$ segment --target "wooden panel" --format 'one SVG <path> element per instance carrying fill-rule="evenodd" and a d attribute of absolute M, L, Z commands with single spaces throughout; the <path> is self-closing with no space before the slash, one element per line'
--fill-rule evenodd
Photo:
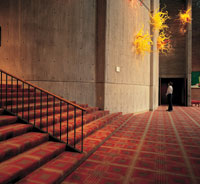
<path fill-rule="evenodd" d="M 194 100 L 200 100 L 200 88 L 192 88 L 191 91 L 191 99 Z"/>

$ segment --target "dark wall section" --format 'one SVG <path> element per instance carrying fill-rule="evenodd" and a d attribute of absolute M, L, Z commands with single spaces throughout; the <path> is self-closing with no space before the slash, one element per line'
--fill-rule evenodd
<path fill-rule="evenodd" d="M 167 21 L 167 25 L 169 26 L 169 32 L 171 36 L 171 40 L 172 48 L 170 52 L 166 55 L 160 54 L 160 77 L 181 77 L 181 78 L 185 76 L 186 72 L 185 67 L 186 69 L 186 33 L 183 32 L 182 27 L 178 19 L 179 10 L 184 10 L 185 8 L 185 2 L 182 0 L 175 0 L 171 1 L 167 0 L 161 0 L 161 7 L 167 7 L 163 10 L 167 10 L 169 15 L 171 19 Z"/>
<path fill-rule="evenodd" d="M 196 0 L 193 0 L 193 4 L 192 9 L 193 9 L 192 14 L 192 71 L 200 71 L 200 1 Z M 191 99 L 194 100 L 200 100 L 200 88 L 192 88 L 191 93 Z"/>
<path fill-rule="evenodd" d="M 192 33 L 193 37 L 192 38 L 192 43 L 193 41 L 192 48 L 193 52 L 192 53 L 192 71 L 200 71 L 200 1 L 194 0 L 193 1 L 193 10 L 192 15 L 193 13 L 192 22 Z"/>
<path fill-rule="evenodd" d="M 161 7 L 162 7 L 166 6 L 166 10 L 168 11 L 171 18 L 167 23 L 168 24 L 170 33 L 171 33 L 172 49 L 170 53 L 166 55 L 160 55 L 160 68 L 159 66 L 160 71 L 159 72 L 160 78 L 177 78 L 177 80 L 181 80 L 185 78 L 186 78 L 186 56 L 187 58 L 186 51 L 187 53 L 186 47 L 187 31 L 186 26 L 182 26 L 179 21 L 178 19 L 178 15 L 180 10 L 186 10 L 186 2 L 188 1 L 182 0 L 175 0 L 171 1 L 165 0 L 161 0 Z M 200 50 L 199 52 L 200 46 L 200 2 L 197 0 L 193 0 L 192 13 L 192 71 L 200 71 Z M 192 100 L 196 100 L 200 99 L 200 89 L 192 89 L 191 92 L 191 98 Z M 182 86 L 178 86 L 184 88 L 185 91 L 185 87 L 184 85 Z"/>
<path fill-rule="evenodd" d="M 161 80 L 161 103 L 159 104 L 167 104 L 167 100 L 166 93 L 168 87 L 168 83 L 171 81 L 173 84 L 173 104 L 176 105 L 184 105 L 186 104 L 186 100 L 185 95 L 186 95 L 185 86 L 185 82 L 184 78 L 164 78 L 162 79 Z"/>

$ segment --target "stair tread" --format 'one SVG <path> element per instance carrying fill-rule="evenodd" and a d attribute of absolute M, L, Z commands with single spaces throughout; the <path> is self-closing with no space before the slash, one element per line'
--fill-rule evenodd
<path fill-rule="evenodd" d="M 118 116 L 109 123 L 108 123 L 104 126 L 91 134 L 88 136 L 84 138 L 83 146 L 84 148 L 84 152 L 86 152 L 86 153 L 91 151 L 91 149 L 101 142 L 101 141 L 105 139 L 113 133 L 117 128 L 131 117 L 134 115 L 132 113 L 123 115 L 120 112 Z M 81 149 L 82 145 L 82 142 L 78 142 L 76 145 L 77 150 L 78 149 Z"/>
<path fill-rule="evenodd" d="M 87 104 L 77 104 L 80 106 L 84 106 L 85 107 L 89 105 Z M 34 104 L 35 103 L 30 103 L 29 107 L 34 107 Z M 48 105 L 53 105 L 53 102 L 51 101 L 49 102 L 48 103 Z M 39 103 L 41 102 L 37 102 L 35 105 L 38 106 L 42 105 Z M 60 102 L 55 102 L 55 104 L 60 106 Z M 18 108 L 22 108 L 22 104 L 20 104 L 19 103 Z M 44 103 L 41 104 L 43 105 L 47 105 L 47 101 L 46 103 L 45 101 Z M 13 108 L 14 108 L 18 107 L 14 104 L 13 106 L 12 104 Z M 24 104 L 24 107 L 28 107 L 28 104 Z M 11 105 L 6 106 L 10 108 L 11 108 Z M 64 106 L 64 102 L 63 105 L 61 106 Z"/>
<path fill-rule="evenodd" d="M 44 165 L 33 172 L 31 173 L 16 184 L 22 184 L 32 182 L 36 184 L 37 183 L 55 183 L 62 180 L 64 176 L 68 176 L 73 170 L 74 166 L 78 167 L 80 162 L 86 155 L 87 158 L 87 153 L 82 153 L 82 154 L 70 152 L 64 152 L 49 162 Z M 118 123 L 116 124 L 120 124 L 125 121 L 131 116 L 129 115 L 121 115 L 121 113 L 118 113 L 119 115 L 116 119 L 111 122 L 112 125 Z M 45 176 L 47 175 L 49 176 L 47 181 L 45 180 L 44 179 L 44 175 Z M 96 142 L 94 146 L 94 147 L 98 145 L 99 143 L 100 142 Z M 107 129 L 106 126 L 101 129 Z M 55 176 L 52 175 L 56 174 L 55 175 Z"/>
<path fill-rule="evenodd" d="M 29 112 L 29 116 L 39 113 L 39 115 L 41 111 L 40 109 L 37 109 L 37 111 L 36 109 L 34 113 L 34 110 L 30 110 Z M 86 112 L 90 112 L 97 109 L 96 107 L 88 107 L 87 109 L 86 107 Z M 55 115 L 56 114 L 60 114 L 60 107 L 55 107 Z M 49 107 L 48 110 L 49 115 L 51 113 L 53 113 L 53 109 L 54 109 L 53 107 Z M 42 108 L 42 113 L 45 113 L 46 116 L 47 112 L 47 108 L 44 108 L 43 110 Z M 67 109 L 63 107 L 62 112 L 62 113 L 66 113 L 67 111 Z M 69 110 L 69 114 L 70 113 L 74 114 L 74 110 Z M 77 113 L 81 111 L 82 110 L 77 109 L 76 112 Z M 28 115 L 28 112 L 26 112 L 25 111 L 24 116 Z"/>
<path fill-rule="evenodd" d="M 84 139 L 86 137 L 97 130 L 101 128 L 106 124 L 112 120 L 120 114 L 118 113 L 111 113 L 113 114 L 109 114 L 93 121 L 88 124 L 85 125 L 83 129 L 83 135 Z M 80 141 L 82 137 L 82 127 L 80 127 L 76 129 L 76 142 Z M 74 144 L 74 130 L 73 130 L 69 132 L 68 136 L 69 140 L 69 144 Z M 62 136 L 62 140 L 66 140 L 67 139 L 67 135 L 65 134 L 63 135 Z"/>
<path fill-rule="evenodd" d="M 4 111 L 4 109 L 2 108 L 0 108 L 0 115 L 2 115 Z"/>
<path fill-rule="evenodd" d="M 1 115 L 0 118 L 0 126 L 8 124 L 15 123 L 17 121 L 18 117 L 16 116 L 5 115 Z"/>
<path fill-rule="evenodd" d="M 87 114 L 85 114 L 83 120 L 83 124 L 86 124 L 90 122 L 98 117 L 98 118 L 104 115 L 103 112 L 105 111 L 97 111 Z M 54 135 L 60 135 L 60 123 L 57 123 L 57 124 L 49 126 L 48 125 L 48 130 L 51 134 L 53 133 L 53 129 L 55 130 Z M 67 121 L 63 121 L 61 124 L 61 126 L 62 134 L 67 132 Z M 74 119 L 70 119 L 68 122 L 68 129 L 69 131 L 73 129 L 74 127 Z M 82 122 L 82 117 L 77 117 L 76 122 L 76 127 L 77 127 L 81 126 Z M 43 128 L 44 132 L 47 128 L 45 128 L 47 127 Z"/>
<path fill-rule="evenodd" d="M 49 135 L 47 134 L 34 132 L 30 132 L 7 140 L 0 143 L 0 163 L 3 159 L 4 161 L 7 159 L 25 151 L 31 148 L 31 147 L 35 147 L 35 146 L 40 144 L 46 141 L 48 141 L 49 137 Z"/>
<path fill-rule="evenodd" d="M 28 130 L 29 132 L 32 128 L 34 126 L 30 124 L 26 124 L 16 123 L 17 124 L 13 124 L 2 126 L 0 128 L 0 141 L 10 138 L 15 136 L 20 135 L 27 132 Z"/>
<path fill-rule="evenodd" d="M 48 126 L 51 126 L 53 124 L 53 120 L 55 120 L 55 124 L 59 123 L 60 121 L 60 113 L 56 113 L 55 116 L 55 117 L 54 119 L 52 114 L 48 116 Z M 41 118 L 41 125 L 42 123 L 41 127 L 47 127 L 47 116 L 45 115 L 44 114 Z M 69 120 L 74 118 L 74 113 L 73 111 L 69 111 L 68 118 Z M 35 119 L 36 126 L 40 127 L 40 117 L 38 117 L 36 118 Z M 67 119 L 67 113 L 63 113 L 62 118 L 62 122 L 66 121 Z M 79 110 L 75 113 L 77 113 L 76 118 L 79 119 L 77 118 L 81 117 L 81 111 Z M 34 119 L 31 119 L 30 117 L 30 123 L 34 124 Z M 99 111 L 95 111 L 93 112 L 88 113 L 91 114 Z M 39 111 L 38 111 L 39 113 L 41 112 Z M 45 113 L 44 111 L 43 113 Z"/>
<path fill-rule="evenodd" d="M 44 165 L 28 175 L 17 183 L 18 184 L 31 183 L 35 184 L 42 183 L 40 184 L 49 183 L 55 183 L 61 179 L 64 175 L 72 169 L 74 165 L 78 163 L 85 155 L 84 153 L 80 154 L 81 153 L 69 152 L 63 152 L 58 156 Z M 44 177 L 44 176 L 48 176 L 49 177 Z"/>
<path fill-rule="evenodd" d="M 18 87 L 19 89 L 23 86 L 19 84 L 18 85 L 16 83 L 10 84 L 12 83 L 7 83 L 7 88 L 11 88 L 12 87 L 17 88 L 17 85 Z M 2 89 L 6 88 L 6 82 L 5 84 L 3 81 L 1 85 Z"/>
<path fill-rule="evenodd" d="M 65 151 L 65 144 L 60 143 L 52 142 L 49 141 L 38 146 L 21 154 L 10 159 L 0 164 L 0 183 L 6 183 L 11 182 L 19 178 L 23 178 L 25 176 L 50 160 Z"/>

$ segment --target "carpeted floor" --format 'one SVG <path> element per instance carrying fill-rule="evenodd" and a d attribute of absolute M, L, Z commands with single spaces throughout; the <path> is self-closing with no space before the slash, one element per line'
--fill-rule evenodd
<path fill-rule="evenodd" d="M 166 107 L 162 106 L 153 112 L 149 112 L 133 116 L 126 124 L 109 139 L 76 170 L 64 180 L 63 184 L 73 183 L 96 184 L 179 184 L 200 184 L 200 107 L 174 107 L 174 112 L 167 112 Z"/>

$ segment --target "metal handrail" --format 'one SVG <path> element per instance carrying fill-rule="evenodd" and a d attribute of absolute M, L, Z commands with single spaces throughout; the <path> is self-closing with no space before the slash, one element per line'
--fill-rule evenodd
<path fill-rule="evenodd" d="M 34 121 L 33 126 L 38 127 L 36 124 L 36 99 L 38 97 L 39 97 L 39 109 L 37 109 L 40 113 L 40 123 L 39 127 L 44 133 L 44 130 L 42 130 L 43 114 L 46 116 L 46 132 L 50 134 L 48 130 L 48 126 L 49 124 L 48 120 L 49 112 L 49 101 L 50 97 L 52 98 L 53 106 L 53 119 L 53 136 L 54 136 L 56 120 L 56 109 L 55 105 L 57 99 L 58 103 L 60 103 L 58 108 L 60 109 L 59 115 L 60 129 L 59 133 L 60 135 L 58 139 L 62 142 L 63 142 L 62 137 L 62 121 L 63 114 L 67 113 L 67 126 L 66 131 L 67 135 L 66 142 L 64 142 L 68 144 L 68 138 L 69 140 L 68 132 L 70 131 L 68 125 L 69 127 L 69 105 L 72 107 L 73 115 L 71 118 L 73 118 L 74 124 L 73 126 L 74 130 L 74 144 L 69 146 L 75 149 L 76 151 L 76 130 L 77 124 L 76 126 L 77 118 L 77 109 L 81 111 L 81 125 L 82 129 L 81 134 L 82 132 L 81 138 L 82 142 L 81 146 L 81 150 L 77 150 L 83 153 L 83 116 L 86 109 L 76 104 L 56 95 L 35 85 L 21 79 L 1 69 L 0 70 L 0 75 L 1 81 L 0 85 L 1 89 L 0 92 L 1 96 L 0 100 L 1 104 L 0 105 L 3 106 L 3 92 L 2 87 L 3 79 L 3 75 L 4 73 L 6 79 L 5 80 L 5 94 L 6 92 L 5 99 L 5 107 L 8 111 L 8 79 L 9 76 L 11 78 L 10 82 L 11 82 L 9 85 L 11 85 L 10 89 L 11 97 L 11 109 L 9 109 L 11 112 L 19 116 L 18 107 L 19 101 L 18 103 L 19 98 L 23 101 L 21 101 L 22 106 L 21 113 L 21 118 L 29 122 L 30 114 L 30 105 L 33 104 L 33 109 L 34 118 L 33 116 Z M 13 93 L 14 95 L 13 86 L 13 79 L 15 79 L 17 83 L 16 84 L 17 90 L 15 96 L 16 94 L 16 109 L 14 113 L 13 109 L 13 97 L 14 99 Z M 28 95 L 25 103 L 25 101 L 24 95 L 25 85 L 29 86 L 28 87 L 28 92 L 27 90 Z M 21 83 L 20 87 L 22 87 L 21 92 L 23 97 L 19 97 L 19 87 L 19 83 Z M 64 113 L 62 109 L 65 104 L 67 105 L 67 111 L 65 112 Z M 43 111 L 43 106 L 45 102 L 46 104 L 46 115 Z M 30 89 L 32 88 L 35 90 L 31 92 L 35 94 L 31 98 L 30 93 Z M 27 120 L 24 116 L 26 111 L 28 111 L 28 115 Z M 46 95 L 47 100 L 43 102 L 43 95 Z M 25 106 L 23 105 L 26 103 L 28 106 L 28 110 L 25 110 Z M 37 89 L 41 93 L 36 97 L 36 95 Z"/>
<path fill-rule="evenodd" d="M 0 69 L 0 72 L 2 72 L 22 82 L 26 84 L 31 86 L 32 87 L 37 89 L 45 93 L 47 93 L 52 96 L 56 97 L 56 98 L 69 104 L 76 107 L 77 108 L 82 109 L 80 110 L 86 111 L 86 109 L 74 103 L 67 100 L 52 93 L 37 86 L 26 81 L 24 81 L 24 80 L 17 77 L 9 73 L 4 71 L 5 70 Z"/>

